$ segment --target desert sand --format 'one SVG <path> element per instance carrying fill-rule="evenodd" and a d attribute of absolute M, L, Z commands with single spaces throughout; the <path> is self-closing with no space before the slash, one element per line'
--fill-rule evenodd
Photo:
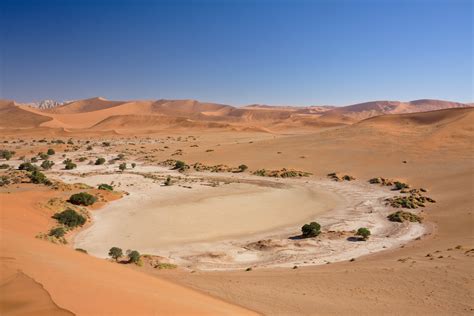
<path fill-rule="evenodd" d="M 92 211 L 91 221 L 81 232 L 76 231 L 67 236 L 69 244 L 59 245 L 34 237 L 54 226 L 53 210 L 43 207 L 53 197 L 65 199 L 76 189 L 54 190 L 46 186 L 23 183 L 8 185 L 0 189 L 1 216 L 2 314 L 22 313 L 15 306 L 15 297 L 2 294 L 16 290 L 28 304 L 24 311 L 39 314 L 154 314 L 228 314 L 315 315 L 367 313 L 376 314 L 469 315 L 474 309 L 473 268 L 474 244 L 472 202 L 474 179 L 473 153 L 474 111 L 470 108 L 452 108 L 415 114 L 406 104 L 389 112 L 359 116 L 361 105 L 345 114 L 325 108 L 324 114 L 306 114 L 255 106 L 251 109 L 233 109 L 223 105 L 180 103 L 179 111 L 173 112 L 169 102 L 105 102 L 84 102 L 70 109 L 39 111 L 2 102 L 2 112 L 19 118 L 23 110 L 29 113 L 21 125 L 9 125 L 9 120 L 2 118 L 4 148 L 17 151 L 12 160 L 0 162 L 17 167 L 21 155 L 31 157 L 51 146 L 57 151 L 55 167 L 44 173 L 52 179 L 93 184 L 114 182 L 117 188 L 130 194 Z M 98 232 L 113 228 L 120 243 L 139 249 L 136 243 L 126 244 L 120 233 L 129 228 L 120 226 L 119 209 L 125 208 L 122 218 L 135 220 L 131 202 L 140 192 L 149 197 L 136 212 L 154 212 L 156 200 L 170 206 L 158 221 L 170 221 L 175 213 L 178 226 L 186 226 L 185 215 L 196 209 L 205 213 L 203 217 L 192 214 L 189 220 L 197 225 L 187 234 L 165 227 L 156 229 L 156 235 L 163 231 L 163 239 L 144 246 L 143 252 L 153 250 L 166 257 L 168 247 L 184 253 L 177 269 L 163 270 L 120 264 L 74 251 L 74 241 L 80 243 L 81 235 L 99 228 Z M 229 253 L 246 242 L 262 239 L 283 240 L 290 252 L 288 237 L 298 233 L 298 228 L 311 218 L 321 221 L 323 234 L 306 245 L 310 250 L 305 255 L 314 260 L 276 261 L 265 255 L 254 262 L 221 269 L 220 263 L 184 257 L 185 252 L 206 240 L 216 251 Z M 384 249 L 376 228 L 382 226 L 386 212 L 395 210 L 382 204 L 384 197 L 399 194 L 387 188 L 366 183 L 374 176 L 395 179 L 408 183 L 414 188 L 425 188 L 437 202 L 413 211 L 423 215 L 423 225 L 413 224 L 409 234 L 401 223 Z M 207 165 L 248 166 L 250 170 L 241 174 L 188 172 L 185 176 L 157 164 L 168 159 L 178 159 L 190 164 L 200 162 Z M 349 231 L 361 225 L 373 226 L 374 236 L 366 242 L 354 243 L 343 238 L 331 242 L 327 231 Z M 88 161 L 104 155 L 108 159 L 123 151 L 127 163 L 137 162 L 137 169 L 119 173 L 116 165 L 89 166 Z M 289 179 L 270 179 L 254 176 L 251 172 L 263 168 L 269 170 L 294 169 L 312 173 L 309 177 Z M 277 201 L 275 208 L 263 207 L 259 216 L 251 216 L 252 208 L 244 208 L 243 217 L 227 218 L 240 209 L 236 202 L 242 194 L 251 206 Z M 133 111 L 135 104 L 160 111 L 148 126 Z M 88 157 L 73 170 L 61 170 L 62 153 L 71 158 Z M 362 207 L 355 223 L 348 217 L 367 199 L 381 204 L 371 213 Z M 282 188 L 243 183 L 254 178 L 289 186 L 284 194 L 274 193 Z M 335 171 L 356 177 L 354 182 L 333 182 L 325 175 Z M 41 139 L 72 138 L 74 144 L 48 144 L 31 141 Z M 218 225 L 207 231 L 202 227 L 227 220 L 232 223 L 229 234 Z M 162 187 L 165 174 L 171 174 L 176 182 L 172 187 Z M 317 253 L 328 246 L 344 255 Z M 108 247 L 99 245 L 91 254 L 102 256 Z M 200 185 L 220 176 L 217 187 Z M 342 213 L 344 201 L 352 202 L 363 199 Z M 160 175 L 148 182 L 140 173 Z M 225 177 L 239 179 L 240 183 L 225 184 Z M 297 211 L 286 217 L 287 202 Z M 221 205 L 227 205 L 221 218 L 215 215 Z M 185 178 L 201 178 L 205 181 L 185 182 Z M 427 109 L 440 103 L 424 101 Z M 90 141 L 94 148 L 88 153 L 85 141 Z M 96 128 L 107 119 L 107 128 Z M 104 141 L 112 142 L 110 147 L 101 146 Z M 139 234 L 138 243 L 147 241 Z M 338 209 L 342 217 L 335 220 Z M 172 203 L 173 196 L 182 198 Z M 358 195 L 349 195 L 357 188 Z"/>

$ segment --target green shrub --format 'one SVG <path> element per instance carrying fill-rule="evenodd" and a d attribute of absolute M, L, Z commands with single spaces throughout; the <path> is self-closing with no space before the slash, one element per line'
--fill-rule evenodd
<path fill-rule="evenodd" d="M 320 234 L 320 229 L 321 227 L 319 223 L 315 222 L 311 222 L 311 223 L 303 225 L 301 229 L 302 231 L 302 236 L 306 238 L 319 236 L 318 235 Z"/>
<path fill-rule="evenodd" d="M 129 251 L 131 250 L 127 251 L 127 252 L 129 259 L 129 263 L 133 263 L 137 264 L 139 262 L 140 258 L 140 254 L 137 250 Z"/>
<path fill-rule="evenodd" d="M 113 186 L 106 184 L 100 184 L 98 187 L 99 190 L 102 190 L 113 191 Z"/>
<path fill-rule="evenodd" d="M 60 238 L 64 236 L 66 232 L 64 228 L 60 227 L 50 229 L 49 236 L 57 237 L 55 238 Z"/>
<path fill-rule="evenodd" d="M 77 166 L 76 164 L 71 161 L 68 161 L 65 165 L 65 169 L 67 170 L 71 170 L 76 168 Z"/>
<path fill-rule="evenodd" d="M 177 265 L 168 263 L 159 263 L 155 265 L 154 268 L 162 270 L 160 269 L 173 269 L 177 268 Z"/>
<path fill-rule="evenodd" d="M 124 162 L 123 164 L 122 162 L 119 166 L 119 170 L 123 172 L 127 167 L 126 163 Z"/>
<path fill-rule="evenodd" d="M 50 147 L 47 151 L 47 154 L 50 155 L 54 155 L 55 154 L 55 150 L 51 148 Z"/>
<path fill-rule="evenodd" d="M 177 160 L 175 163 L 174 168 L 172 169 L 182 171 L 188 166 L 185 163 L 185 162 Z"/>
<path fill-rule="evenodd" d="M 41 165 L 42 168 L 46 170 L 51 169 L 51 168 L 54 164 L 54 162 L 53 161 L 45 160 L 44 160 Z"/>
<path fill-rule="evenodd" d="M 7 159 L 5 160 L 10 160 L 12 156 L 13 156 L 15 152 L 14 151 L 4 150 L 0 150 L 0 158 Z"/>
<path fill-rule="evenodd" d="M 0 176 L 0 187 L 5 186 L 10 184 L 10 181 L 8 177 L 6 176 Z"/>
<path fill-rule="evenodd" d="M 117 261 L 118 259 L 118 258 L 122 257 L 123 253 L 122 249 L 117 247 L 113 247 L 111 248 L 110 249 L 108 255 L 112 258 Z"/>
<path fill-rule="evenodd" d="M 90 194 L 85 192 L 81 192 L 81 193 L 74 194 L 69 198 L 69 202 L 75 205 L 81 205 L 88 206 L 94 204 L 97 200 L 98 199 L 94 196 Z"/>
<path fill-rule="evenodd" d="M 395 189 L 397 190 L 401 190 L 407 188 L 409 188 L 409 185 L 408 184 L 397 181 L 395 183 L 394 181 Z"/>
<path fill-rule="evenodd" d="M 31 160 L 31 162 L 36 162 L 39 160 L 35 157 L 32 157 Z"/>
<path fill-rule="evenodd" d="M 66 209 L 65 211 L 58 213 L 54 214 L 52 217 L 58 221 L 59 223 L 72 228 L 78 226 L 82 226 L 86 222 L 86 218 L 72 209 Z"/>
<path fill-rule="evenodd" d="M 242 165 L 238 165 L 240 166 L 238 167 L 240 172 L 243 172 L 248 169 L 248 166 L 244 164 L 240 164 Z"/>
<path fill-rule="evenodd" d="M 30 179 L 32 183 L 39 184 L 51 185 L 51 181 L 41 172 L 37 170 L 33 170 L 28 176 Z"/>
<path fill-rule="evenodd" d="M 398 211 L 396 212 L 391 214 L 387 216 L 388 219 L 393 222 L 405 222 L 403 221 L 417 222 L 421 223 L 422 222 L 422 218 L 419 216 L 415 214 L 409 212 L 403 211 Z"/>
<path fill-rule="evenodd" d="M 364 227 L 362 227 L 358 229 L 356 233 L 357 236 L 361 236 L 363 240 L 367 240 L 371 234 L 370 230 Z"/>
<path fill-rule="evenodd" d="M 38 156 L 39 156 L 41 160 L 45 160 L 49 158 L 49 155 L 45 153 L 41 153 L 43 152 L 39 153 Z"/>
<path fill-rule="evenodd" d="M 98 158 L 95 163 L 95 165 L 100 165 L 104 164 L 106 160 L 105 159 L 101 157 L 102 158 Z"/>

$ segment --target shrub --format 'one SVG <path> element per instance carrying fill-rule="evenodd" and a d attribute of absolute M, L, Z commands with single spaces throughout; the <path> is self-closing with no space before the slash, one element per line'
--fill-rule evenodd
<path fill-rule="evenodd" d="M 15 152 L 14 151 L 4 150 L 0 150 L 0 158 L 3 158 L 7 160 L 10 160 L 12 156 L 13 156 Z"/>
<path fill-rule="evenodd" d="M 91 146 L 87 146 L 86 150 L 89 151 L 93 149 L 93 147 Z"/>
<path fill-rule="evenodd" d="M 171 177 L 168 175 L 164 183 L 165 186 L 170 186 L 171 184 Z"/>
<path fill-rule="evenodd" d="M 136 163 L 132 163 L 131 165 L 133 169 L 134 168 L 136 167 Z"/>
<path fill-rule="evenodd" d="M 104 159 L 106 158 L 101 158 L 103 157 L 99 158 L 98 158 L 95 163 L 95 165 L 100 165 L 104 164 L 106 160 Z"/>
<path fill-rule="evenodd" d="M 318 235 L 320 234 L 320 229 L 321 227 L 319 223 L 315 222 L 311 222 L 311 223 L 303 225 L 301 229 L 302 231 L 302 236 L 306 238 L 319 236 Z"/>
<path fill-rule="evenodd" d="M 118 155 L 116 159 L 119 160 L 124 160 L 125 158 L 125 154 L 121 153 L 119 154 Z"/>
<path fill-rule="evenodd" d="M 0 176 L 0 187 L 5 186 L 11 183 L 10 182 L 10 181 L 8 177 L 6 176 Z"/>
<path fill-rule="evenodd" d="M 422 222 L 422 218 L 419 216 L 415 214 L 409 212 L 403 211 L 398 211 L 396 212 L 391 214 L 387 216 L 388 219 L 393 222 L 401 222 L 399 223 L 406 221 L 406 220 L 412 222 Z"/>
<path fill-rule="evenodd" d="M 94 204 L 97 200 L 98 199 L 94 196 L 90 194 L 85 192 L 81 192 L 81 193 L 74 194 L 69 198 L 69 202 L 75 205 L 81 205 L 88 206 Z"/>
<path fill-rule="evenodd" d="M 51 148 L 50 147 L 47 151 L 47 154 L 50 155 L 54 155 L 55 154 L 55 150 Z"/>
<path fill-rule="evenodd" d="M 118 259 L 118 258 L 122 257 L 123 253 L 122 249 L 117 247 L 113 247 L 111 248 L 110 249 L 108 255 L 112 258 L 117 261 Z"/>
<path fill-rule="evenodd" d="M 31 182 L 37 184 L 41 184 L 50 185 L 51 183 L 51 181 L 41 172 L 37 170 L 33 170 L 28 176 L 30 178 Z"/>
<path fill-rule="evenodd" d="M 7 164 L 0 164 L 0 169 L 8 169 L 10 166 Z"/>
<path fill-rule="evenodd" d="M 397 190 L 401 190 L 407 188 L 409 188 L 409 185 L 408 184 L 397 181 L 395 183 L 394 181 L 395 189 Z"/>
<path fill-rule="evenodd" d="M 35 157 L 32 157 L 31 160 L 31 162 L 36 162 L 39 160 Z"/>
<path fill-rule="evenodd" d="M 370 230 L 364 227 L 362 227 L 358 229 L 356 233 L 357 236 L 361 236 L 363 240 L 367 240 L 371 234 Z"/>
<path fill-rule="evenodd" d="M 82 157 L 78 158 L 78 160 L 79 162 L 83 162 L 87 160 L 87 157 Z"/>
<path fill-rule="evenodd" d="M 49 158 L 49 155 L 45 153 L 41 153 L 43 152 L 39 153 L 38 156 L 39 156 L 41 160 L 45 160 Z"/>
<path fill-rule="evenodd" d="M 154 268 L 162 270 L 160 269 L 173 269 L 177 268 L 177 265 L 169 263 L 157 263 L 154 267 Z"/>
<path fill-rule="evenodd" d="M 60 227 L 50 229 L 49 236 L 57 237 L 55 238 L 60 238 L 64 236 L 66 232 L 64 228 Z"/>
<path fill-rule="evenodd" d="M 77 166 L 76 164 L 71 161 L 68 161 L 65 165 L 65 169 L 67 170 L 71 170 L 76 168 Z"/>
<path fill-rule="evenodd" d="M 238 166 L 240 167 L 238 167 L 241 173 L 242 172 L 243 172 L 248 169 L 248 166 L 244 164 L 240 165 Z"/>
<path fill-rule="evenodd" d="M 140 258 L 140 254 L 137 250 L 129 251 L 131 250 L 127 251 L 127 252 L 129 259 L 129 263 L 133 263 L 137 264 L 139 262 Z"/>
<path fill-rule="evenodd" d="M 82 226 L 86 222 L 86 218 L 72 209 L 67 209 L 64 211 L 59 213 L 53 214 L 52 218 L 56 219 L 59 223 L 72 228 L 78 226 Z"/>
<path fill-rule="evenodd" d="M 110 142 L 104 142 L 101 144 L 105 147 L 109 147 L 110 146 Z"/>
<path fill-rule="evenodd" d="M 99 190 L 102 190 L 113 191 L 113 186 L 106 184 L 100 184 L 98 187 Z"/>
<path fill-rule="evenodd" d="M 44 160 L 41 165 L 42 168 L 46 170 L 51 169 L 51 168 L 54 164 L 54 162 L 53 161 L 45 160 Z"/>
<path fill-rule="evenodd" d="M 183 170 L 186 168 L 186 164 L 182 161 L 177 160 L 175 163 L 175 164 L 173 169 L 176 170 L 182 171 Z"/>
<path fill-rule="evenodd" d="M 127 167 L 126 163 L 124 162 L 123 164 L 122 162 L 119 166 L 119 170 L 123 172 Z"/>

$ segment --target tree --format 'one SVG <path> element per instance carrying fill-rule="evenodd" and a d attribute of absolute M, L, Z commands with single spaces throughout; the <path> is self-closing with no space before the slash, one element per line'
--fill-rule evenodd
<path fill-rule="evenodd" d="M 49 236 L 53 236 L 57 238 L 60 238 L 64 236 L 66 232 L 64 228 L 60 227 L 50 229 Z"/>
<path fill-rule="evenodd" d="M 55 154 L 55 150 L 51 148 L 50 147 L 47 151 L 47 154 L 50 155 L 54 155 Z"/>
<path fill-rule="evenodd" d="M 86 218 L 72 209 L 67 209 L 64 211 L 59 213 L 53 214 L 52 218 L 56 219 L 59 223 L 67 226 L 72 228 L 78 226 L 82 226 L 86 222 Z"/>
<path fill-rule="evenodd" d="M 102 158 L 98 158 L 95 163 L 95 165 L 100 165 L 104 164 L 106 160 L 105 159 L 101 157 Z"/>
<path fill-rule="evenodd" d="M 98 199 L 94 196 L 90 194 L 85 192 L 81 192 L 81 193 L 74 194 L 69 198 L 69 202 L 75 205 L 81 205 L 88 206 L 94 204 L 97 200 Z"/>
<path fill-rule="evenodd" d="M 125 161 L 123 164 L 122 162 L 119 166 L 120 171 L 124 172 L 123 171 L 127 168 Z"/>
<path fill-rule="evenodd" d="M 129 258 L 129 263 L 133 263 L 137 264 L 139 262 L 140 258 L 140 253 L 138 251 L 134 250 L 133 251 L 129 250 L 128 249 L 127 254 Z"/>
<path fill-rule="evenodd" d="M 117 247 L 113 247 L 111 248 L 110 249 L 108 255 L 112 258 L 117 261 L 118 259 L 118 258 L 122 257 L 123 253 L 122 249 Z"/>
<path fill-rule="evenodd" d="M 370 230 L 364 227 L 362 227 L 358 229 L 356 233 L 357 236 L 361 236 L 363 240 L 367 240 L 371 234 Z"/>
<path fill-rule="evenodd" d="M 319 223 L 315 222 L 311 222 L 311 223 L 303 225 L 302 228 L 301 227 L 303 237 L 307 238 L 311 237 L 315 237 L 319 235 L 320 233 L 320 229 L 321 227 Z"/>
<path fill-rule="evenodd" d="M 44 160 L 41 165 L 42 168 L 46 170 L 51 169 L 51 168 L 54 164 L 54 162 L 53 161 L 45 160 Z"/>

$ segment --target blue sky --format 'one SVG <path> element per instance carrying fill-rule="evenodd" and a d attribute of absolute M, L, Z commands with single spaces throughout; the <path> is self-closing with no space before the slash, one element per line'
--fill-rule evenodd
<path fill-rule="evenodd" d="M 64 100 L 101 96 L 111 99 L 177 99 L 190 98 L 236 105 L 256 103 L 283 105 L 343 105 L 372 100 L 408 100 L 428 98 L 473 102 L 473 1 L 450 0 L 438 1 L 418 0 L 404 1 L 374 0 L 330 1 L 274 0 L 168 1 L 2 0 L 0 6 L 0 97 L 24 101 L 38 100 L 49 98 Z"/>

